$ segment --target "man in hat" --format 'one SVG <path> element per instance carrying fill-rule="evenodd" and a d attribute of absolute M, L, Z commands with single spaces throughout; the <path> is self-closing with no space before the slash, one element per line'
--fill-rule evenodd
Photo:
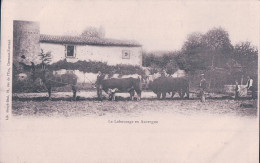
<path fill-rule="evenodd" d="M 98 71 L 97 79 L 95 84 L 96 84 L 97 91 L 98 99 L 102 101 L 102 87 L 103 73 L 102 75 L 101 71 Z"/>
<path fill-rule="evenodd" d="M 207 84 L 206 81 L 204 74 L 201 74 L 200 88 L 200 92 L 201 102 L 205 102 L 205 92 Z"/>
<path fill-rule="evenodd" d="M 253 84 L 253 79 L 249 76 L 246 78 L 248 79 L 247 82 L 247 87 L 246 88 L 252 92 L 252 98 L 254 98 L 254 92 L 255 94 Z"/>
<path fill-rule="evenodd" d="M 239 98 L 239 89 L 238 80 L 235 80 L 235 85 L 236 83 L 235 88 L 235 100 L 238 100 Z"/>

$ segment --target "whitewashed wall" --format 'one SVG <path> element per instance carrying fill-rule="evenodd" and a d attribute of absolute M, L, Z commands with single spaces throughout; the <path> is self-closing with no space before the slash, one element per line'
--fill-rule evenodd
<path fill-rule="evenodd" d="M 85 73 L 81 71 L 77 70 L 71 70 L 61 69 L 56 71 L 55 72 L 54 70 L 53 75 L 57 75 L 58 76 L 63 74 L 68 73 L 68 71 L 72 72 L 73 73 L 77 76 L 77 82 L 80 84 L 86 84 L 84 83 L 91 84 L 95 84 L 97 79 L 98 74 L 96 73 L 87 73 L 87 72 Z M 107 74 L 105 77 L 105 79 L 112 78 L 128 78 L 130 77 L 138 79 L 139 77 L 141 80 L 141 75 L 135 74 L 129 75 L 125 75 L 121 76 L 118 74 L 114 74 L 114 75 L 110 77 L 109 78 Z M 20 78 L 21 81 L 23 77 L 24 79 L 24 74 L 20 74 L 19 78 L 20 76 L 21 80 Z"/>
<path fill-rule="evenodd" d="M 43 49 L 44 53 L 46 53 L 50 51 L 52 55 L 52 63 L 56 62 L 60 60 L 63 60 L 65 57 L 65 46 L 60 44 L 52 44 L 44 43 L 40 43 L 40 48 Z"/>
<path fill-rule="evenodd" d="M 96 73 L 85 73 L 81 71 L 77 70 L 71 70 L 61 69 L 56 71 L 55 72 L 54 70 L 53 75 L 57 75 L 58 76 L 64 74 L 69 72 L 67 71 L 72 71 L 72 73 L 74 73 L 77 77 L 77 83 L 80 84 L 88 83 L 89 84 L 95 84 L 97 77 L 98 74 Z"/>
<path fill-rule="evenodd" d="M 75 62 L 79 60 L 85 61 L 96 61 L 107 62 L 108 65 L 124 64 L 137 65 L 141 66 L 142 64 L 142 48 L 140 47 L 129 47 L 109 46 L 99 46 L 81 45 L 77 45 L 76 48 L 76 57 L 74 58 L 67 58 L 68 63 L 69 62 Z M 65 45 L 59 44 L 45 43 L 41 43 L 40 46 L 42 50 L 43 48 L 44 52 L 46 52 L 50 51 L 51 52 L 53 57 L 52 62 L 53 63 L 66 58 L 65 55 Z M 131 50 L 130 59 L 122 59 L 122 51 L 125 50 Z"/>
<path fill-rule="evenodd" d="M 175 73 L 170 76 L 174 78 L 178 78 L 185 77 L 186 76 L 186 72 L 183 70 L 178 69 Z"/>

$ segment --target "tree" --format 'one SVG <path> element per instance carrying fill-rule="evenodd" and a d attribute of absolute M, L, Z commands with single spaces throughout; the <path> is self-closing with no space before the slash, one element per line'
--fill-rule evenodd
<path fill-rule="evenodd" d="M 241 42 L 235 45 L 234 48 L 233 55 L 234 59 L 238 61 L 238 62 L 244 66 L 246 66 L 252 62 L 256 61 L 257 63 L 258 54 L 258 50 L 255 46 L 251 45 L 251 43 L 247 41 L 248 42 Z"/>
<path fill-rule="evenodd" d="M 151 66 L 155 59 L 155 56 L 152 54 L 150 54 L 145 51 L 143 51 L 142 56 L 142 65 L 145 67 L 151 67 Z"/>
<path fill-rule="evenodd" d="M 88 37 L 94 37 L 101 38 L 105 37 L 105 31 L 103 27 L 101 26 L 100 25 L 99 29 L 91 26 L 86 28 L 85 28 L 82 33 L 81 36 Z"/>
<path fill-rule="evenodd" d="M 177 57 L 178 63 L 180 66 L 181 67 L 187 71 L 205 70 L 207 67 L 206 61 L 208 56 L 207 55 L 206 50 L 207 50 L 205 45 L 203 41 L 203 34 L 195 32 L 189 35 L 188 35 L 187 39 L 184 44 L 179 55 Z"/>
<path fill-rule="evenodd" d="M 186 71 L 187 72 L 191 70 L 190 65 L 187 60 L 187 58 L 185 54 L 180 53 L 174 58 L 176 62 L 177 63 L 179 68 Z"/>
<path fill-rule="evenodd" d="M 234 46 L 234 50 L 232 54 L 232 58 L 234 58 L 238 63 L 242 65 L 243 69 L 244 72 L 249 75 L 257 76 L 258 64 L 258 50 L 256 46 L 251 45 L 251 43 L 247 41 L 248 42 L 241 42 L 237 44 Z"/>
<path fill-rule="evenodd" d="M 179 65 L 181 67 L 187 71 L 192 74 L 198 71 L 208 71 L 210 75 L 209 76 L 209 88 L 215 88 L 216 79 L 217 77 L 213 74 L 216 74 L 216 70 L 223 69 L 231 56 L 232 51 L 233 47 L 229 38 L 229 33 L 220 27 L 218 28 L 213 28 L 204 34 L 195 32 L 189 35 L 188 36 L 181 50 L 180 55 L 176 58 Z"/>
<path fill-rule="evenodd" d="M 186 41 L 185 41 L 183 46 L 182 49 L 183 52 L 188 55 L 192 55 L 197 52 L 195 51 L 197 50 L 203 46 L 202 37 L 203 39 L 203 34 L 196 32 L 189 34 Z"/>
<path fill-rule="evenodd" d="M 42 66 L 42 69 L 45 69 L 47 64 L 48 64 L 52 61 L 52 57 L 51 52 L 44 53 L 43 49 L 41 49 L 41 53 L 37 56 L 39 56 L 42 63 L 41 62 Z"/>
<path fill-rule="evenodd" d="M 171 75 L 175 73 L 179 68 L 177 62 L 175 60 L 171 60 L 166 64 L 165 68 L 167 73 Z"/>
<path fill-rule="evenodd" d="M 209 66 L 209 70 L 211 71 L 210 76 L 209 84 L 209 88 L 215 88 L 216 80 L 216 74 L 215 70 L 218 68 L 222 68 L 226 66 L 226 64 L 230 57 L 232 52 L 233 47 L 229 38 L 229 33 L 222 28 L 220 27 L 218 28 L 214 28 L 210 30 L 205 34 L 204 33 L 203 40 L 204 44 L 208 50 L 207 52 L 209 56 L 210 60 L 207 61 Z"/>
<path fill-rule="evenodd" d="M 232 51 L 233 47 L 229 38 L 229 34 L 225 30 L 220 27 L 218 28 L 214 28 L 210 30 L 206 33 L 205 34 L 197 33 L 196 32 L 189 35 L 183 46 L 181 51 L 182 55 L 186 58 L 187 63 L 186 66 L 188 66 L 189 71 L 202 70 L 211 70 L 216 68 L 214 67 L 222 67 L 224 66 Z"/>
<path fill-rule="evenodd" d="M 229 33 L 222 28 L 220 27 L 218 28 L 214 28 L 210 30 L 205 34 L 204 33 L 203 40 L 204 44 L 208 50 L 209 55 L 211 55 L 211 69 L 212 69 L 217 66 L 218 67 L 223 67 L 230 56 L 230 55 L 232 51 L 233 47 L 229 38 Z"/>

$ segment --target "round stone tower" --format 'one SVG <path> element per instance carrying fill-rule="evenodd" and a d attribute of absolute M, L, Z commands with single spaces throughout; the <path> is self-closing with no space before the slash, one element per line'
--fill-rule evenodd
<path fill-rule="evenodd" d="M 20 62 L 30 66 L 32 61 L 35 65 L 36 64 L 40 63 L 39 57 L 40 51 L 40 26 L 39 22 L 27 21 L 14 20 L 13 23 L 13 46 L 14 44 L 13 51 L 13 63 L 17 65 Z"/>

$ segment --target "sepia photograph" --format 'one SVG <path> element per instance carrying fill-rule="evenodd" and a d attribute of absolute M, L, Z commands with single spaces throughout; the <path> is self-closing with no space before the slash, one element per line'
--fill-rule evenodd
<path fill-rule="evenodd" d="M 249 0 L 220 2 L 215 0 L 209 1 L 180 1 L 130 0 L 126 1 L 54 0 L 29 0 L 25 2 L 20 0 L 3 0 L 1 8 L 1 85 L 0 162 L 7 163 L 81 162 L 120 163 L 140 162 L 159 163 L 164 162 L 193 163 L 234 163 L 259 163 L 258 51 L 259 45 L 259 1 Z"/>

